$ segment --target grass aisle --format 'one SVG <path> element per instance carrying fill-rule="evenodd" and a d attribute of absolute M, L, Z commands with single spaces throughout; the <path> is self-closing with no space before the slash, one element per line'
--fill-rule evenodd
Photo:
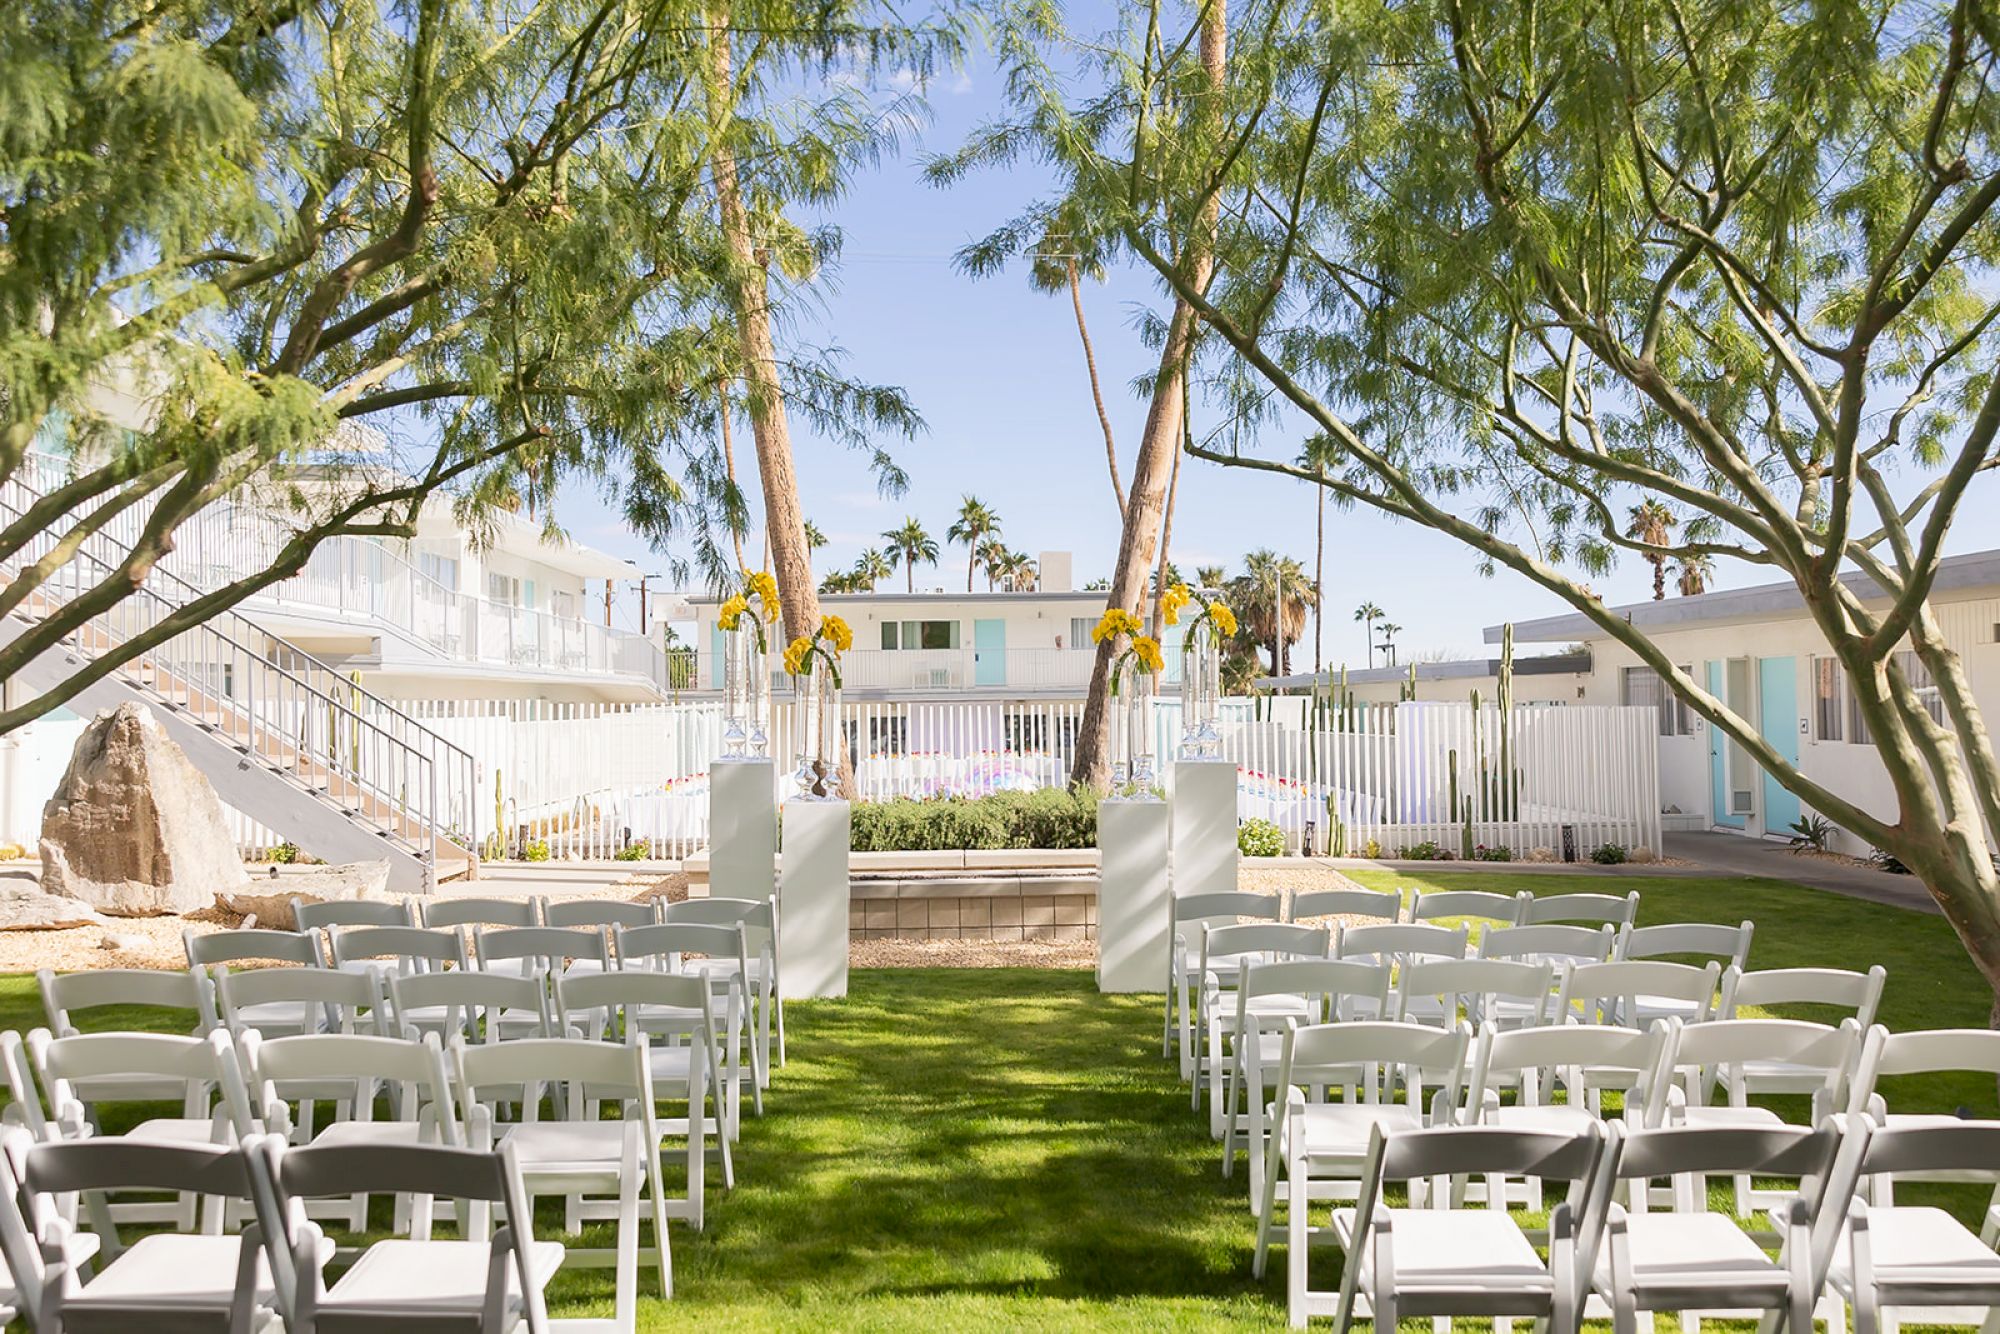
<path fill-rule="evenodd" d="M 848 1000 L 791 1007 L 792 1063 L 777 1073 L 765 1118 L 746 1120 L 734 1193 L 711 1188 L 707 1231 L 673 1230 L 678 1299 L 663 1304 L 642 1279 L 642 1328 L 943 1330 L 972 1327 L 1124 1329 L 1270 1327 L 1283 1321 L 1282 1253 L 1263 1285 L 1249 1279 L 1251 1227 L 1240 1174 L 1224 1184 L 1215 1147 L 1160 1049 L 1158 997 L 1098 997 L 1090 973 L 1019 970 L 856 971 Z M 1642 892 L 1642 922 L 1756 920 L 1753 967 L 1886 965 L 1890 976 L 1882 1017 L 1895 1028 L 1983 1025 L 1987 1000 L 1972 969 L 1943 920 L 1762 880 L 1621 879 Z M 1991 1079 L 1920 1080 L 1888 1091 L 1898 1108 L 1997 1114 Z M 610 1315 L 610 1271 L 564 1273 L 555 1284 L 556 1315 Z M 42 1021 L 31 977 L 0 977 L 0 1027 L 30 1028 Z M 1358 877 L 1378 886 L 1487 887 L 1494 875 L 1373 873 Z M 1602 886 L 1566 877 L 1508 874 L 1505 887 L 1557 893 Z M 1985 1193 L 1956 1186 L 1932 1197 L 1972 1219 L 1983 1209 Z M 1330 1284 L 1339 1263 L 1333 1253 L 1316 1262 L 1316 1278 Z M 545 1235 L 560 1225 L 559 1208 L 547 1201 L 539 1219 Z M 586 1235 L 602 1245 L 608 1224 Z"/>

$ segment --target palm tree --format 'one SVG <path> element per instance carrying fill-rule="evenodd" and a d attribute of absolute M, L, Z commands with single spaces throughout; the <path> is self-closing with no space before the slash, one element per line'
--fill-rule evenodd
<path fill-rule="evenodd" d="M 981 571 L 988 580 L 989 592 L 993 591 L 1006 572 L 1008 559 L 1012 554 L 1000 538 L 994 537 L 981 542 L 974 553 Z"/>
<path fill-rule="evenodd" d="M 815 551 L 828 545 L 828 539 L 812 520 L 806 519 L 802 524 L 805 543 L 808 551 Z"/>
<path fill-rule="evenodd" d="M 1380 628 L 1384 653 L 1389 666 L 1397 665 L 1395 636 L 1405 628 L 1384 620 Z"/>
<path fill-rule="evenodd" d="M 1651 547 L 1664 547 L 1670 540 L 1678 520 L 1671 510 L 1656 499 L 1649 497 L 1642 503 L 1631 508 L 1626 536 Z M 1666 596 L 1666 573 L 1669 556 L 1665 551 L 1645 552 L 1645 558 L 1654 568 L 1654 600 L 1664 600 Z"/>
<path fill-rule="evenodd" d="M 1714 575 L 1714 563 L 1712 558 L 1704 553 L 1683 553 L 1676 561 L 1676 566 L 1679 592 L 1684 596 L 1695 596 L 1705 592 Z"/>
<path fill-rule="evenodd" d="M 1241 623 L 1255 641 L 1271 648 L 1273 675 L 1283 676 L 1288 672 L 1288 646 L 1303 637 L 1307 613 L 1316 589 L 1301 564 L 1294 558 L 1261 549 L 1245 556 L 1245 573 L 1232 590 Z"/>
<path fill-rule="evenodd" d="M 972 592 L 979 547 L 984 539 L 996 538 L 1000 531 L 1000 519 L 996 512 L 970 494 L 964 496 L 957 516 L 946 532 L 948 540 L 966 545 L 968 558 L 967 573 L 967 592 Z"/>
<path fill-rule="evenodd" d="M 1354 620 L 1364 623 L 1364 636 L 1367 642 L 1369 667 L 1373 666 L 1376 645 L 1374 640 L 1373 627 L 1374 621 L 1383 617 L 1385 613 L 1379 606 L 1371 601 L 1366 601 L 1354 612 Z"/>
<path fill-rule="evenodd" d="M 1015 551 L 1007 553 L 1002 576 L 1013 592 L 1033 592 L 1038 583 L 1038 568 L 1034 559 L 1024 552 Z"/>
<path fill-rule="evenodd" d="M 917 517 L 909 516 L 900 528 L 883 531 L 882 536 L 889 544 L 886 553 L 892 567 L 899 562 L 903 565 L 906 575 L 906 591 L 914 592 L 914 570 L 918 562 L 935 565 L 938 558 L 938 544 L 927 532 Z"/>
<path fill-rule="evenodd" d="M 873 592 L 877 584 L 893 572 L 894 562 L 882 549 L 868 548 L 860 554 L 852 571 L 853 582 L 857 591 Z"/>
<path fill-rule="evenodd" d="M 819 591 L 824 594 L 857 592 L 857 575 L 852 571 L 835 571 L 826 575 L 819 584 Z"/>
<path fill-rule="evenodd" d="M 1218 565 L 1199 566 L 1196 571 L 1196 582 L 1199 587 L 1212 590 L 1221 590 L 1228 581 L 1225 567 Z"/>

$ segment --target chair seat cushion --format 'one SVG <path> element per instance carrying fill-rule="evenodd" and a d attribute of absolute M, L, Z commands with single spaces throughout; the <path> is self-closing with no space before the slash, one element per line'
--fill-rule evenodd
<path fill-rule="evenodd" d="M 435 1134 L 427 1141 L 418 1122 L 411 1121 L 389 1120 L 382 1121 L 339 1120 L 327 1126 L 313 1140 L 313 1146 L 402 1144 L 413 1145 L 435 1141 Z"/>
<path fill-rule="evenodd" d="M 509 1127 L 504 1138 L 513 1145 L 524 1171 L 555 1171 L 574 1167 L 587 1169 L 608 1168 L 615 1172 L 622 1158 L 626 1122 L 619 1121 L 571 1121 L 566 1120 L 517 1124 Z"/>
<path fill-rule="evenodd" d="M 1672 1116 L 1681 1123 L 1692 1126 L 1723 1126 L 1747 1128 L 1780 1127 L 1786 1124 L 1774 1110 L 1757 1106 L 1740 1107 L 1701 1105 L 1674 1109 Z"/>
<path fill-rule="evenodd" d="M 1406 1293 L 1423 1289 L 1552 1293 L 1554 1285 L 1548 1269 L 1514 1220 L 1507 1213 L 1483 1209 L 1389 1209 L 1398 1291 Z M 1332 1224 L 1343 1248 L 1353 1237 L 1355 1209 L 1350 1207 L 1335 1209 Z M 1370 1280 L 1370 1263 L 1364 1260 L 1364 1287 Z"/>
<path fill-rule="evenodd" d="M 1336 1103 L 1310 1103 L 1286 1121 L 1287 1148 L 1294 1145 L 1308 1157 L 1358 1158 L 1366 1153 L 1373 1129 L 1379 1125 L 1387 1133 L 1419 1129 L 1422 1121 L 1413 1110 L 1400 1104 Z"/>
<path fill-rule="evenodd" d="M 1567 1133 L 1579 1133 L 1601 1119 L 1586 1106 L 1566 1104 L 1511 1105 L 1489 1108 L 1483 1118 L 1484 1123 L 1519 1130 L 1551 1130 Z"/>
<path fill-rule="evenodd" d="M 141 1123 L 120 1138 L 143 1143 L 168 1143 L 172 1144 L 229 1142 L 231 1133 L 226 1126 L 219 1136 L 213 1118 L 154 1118 Z"/>
<path fill-rule="evenodd" d="M 109 1264 L 65 1305 L 74 1306 L 133 1306 L 228 1308 L 234 1297 L 241 1246 L 239 1237 L 160 1233 L 141 1237 Z M 259 1254 L 256 1261 L 256 1300 L 261 1303 L 271 1302 L 274 1290 L 265 1255 Z"/>
<path fill-rule="evenodd" d="M 323 1329 L 395 1328 L 396 1316 L 408 1321 L 418 1316 L 443 1318 L 461 1311 L 471 1323 L 464 1327 L 476 1331 L 485 1296 L 492 1248 L 485 1242 L 393 1239 L 372 1244 L 322 1299 L 320 1324 Z M 530 1263 L 538 1283 L 545 1286 L 561 1264 L 566 1250 L 559 1242 L 535 1241 L 529 1244 Z M 514 1306 L 520 1302 L 520 1283 L 514 1266 L 508 1265 L 508 1290 Z M 434 1328 L 428 1318 L 422 1327 Z"/>
<path fill-rule="evenodd" d="M 1646 1213 L 1628 1217 L 1628 1235 L 1635 1283 L 1642 1289 L 1659 1288 L 1675 1291 L 1750 1288 L 1785 1290 L 1789 1277 L 1734 1221 L 1718 1213 Z M 1600 1290 L 1609 1291 L 1612 1281 L 1609 1244 L 1599 1248 L 1594 1279 Z"/>
<path fill-rule="evenodd" d="M 1868 1214 L 1873 1266 L 1877 1279 L 1906 1288 L 1932 1286 L 1952 1290 L 1968 1283 L 1985 1283 L 2000 1291 L 2000 1257 L 1954 1217 L 1939 1208 L 1918 1206 L 1870 1207 Z M 1850 1238 L 1844 1234 L 1830 1270 L 1835 1282 L 1844 1286 L 1852 1282 L 1852 1256 Z"/>

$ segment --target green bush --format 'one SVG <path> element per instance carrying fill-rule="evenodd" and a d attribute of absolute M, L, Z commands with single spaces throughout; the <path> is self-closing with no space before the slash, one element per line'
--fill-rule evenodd
<path fill-rule="evenodd" d="M 279 844 L 270 850 L 269 859 L 273 864 L 294 864 L 300 860 L 300 851 L 296 845 L 288 841 Z"/>
<path fill-rule="evenodd" d="M 1625 846 L 1614 843 L 1605 843 L 1591 853 L 1591 859 L 1594 863 L 1609 865 L 1625 863 L 1629 858 Z"/>
<path fill-rule="evenodd" d="M 551 850 L 549 844 L 542 840 L 534 840 L 526 844 L 522 850 L 522 859 L 529 862 L 545 862 L 551 859 Z"/>
<path fill-rule="evenodd" d="M 1504 845 L 1489 846 L 1481 844 L 1474 848 L 1473 857 L 1474 861 L 1497 862 L 1510 862 L 1514 860 L 1514 853 L 1512 849 Z"/>
<path fill-rule="evenodd" d="M 876 851 L 994 850 L 1012 848 L 1082 849 L 1096 846 L 1096 798 L 1062 789 L 1044 789 L 1029 793 L 999 793 L 979 798 L 899 798 L 886 801 L 856 803 L 851 810 L 851 851 Z"/>
<path fill-rule="evenodd" d="M 640 838 L 619 849 L 614 855 L 614 860 L 625 861 L 638 861 L 650 859 L 651 853 L 650 840 Z"/>
<path fill-rule="evenodd" d="M 1418 844 L 1406 847 L 1399 852 L 1399 859 L 1420 861 L 1431 860 L 1452 860 L 1453 854 L 1433 840 L 1427 840 Z"/>
<path fill-rule="evenodd" d="M 1239 851 L 1243 856 L 1272 857 L 1284 855 L 1286 849 L 1284 835 L 1277 825 L 1270 821 L 1259 818 L 1253 818 L 1239 823 L 1238 836 Z"/>

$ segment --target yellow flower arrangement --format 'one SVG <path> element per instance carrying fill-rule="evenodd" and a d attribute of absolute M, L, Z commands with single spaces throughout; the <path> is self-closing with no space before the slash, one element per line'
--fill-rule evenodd
<path fill-rule="evenodd" d="M 843 653 L 851 649 L 853 642 L 853 633 L 847 623 L 840 616 L 828 615 L 822 622 L 821 635 L 830 642 L 836 652 Z"/>
<path fill-rule="evenodd" d="M 1233 636 L 1237 633 L 1238 625 L 1236 617 L 1231 609 L 1225 603 L 1217 602 L 1209 605 L 1209 615 L 1220 637 L 1225 639 Z"/>
<path fill-rule="evenodd" d="M 1180 611 L 1192 601 L 1192 595 L 1186 583 L 1175 583 L 1168 588 L 1162 596 L 1161 603 L 1164 624 L 1170 626 L 1178 625 Z"/>
<path fill-rule="evenodd" d="M 797 676 L 804 674 L 808 660 L 814 648 L 813 639 L 809 636 L 801 636 L 790 642 L 783 656 L 783 664 L 788 675 Z"/>
<path fill-rule="evenodd" d="M 1121 634 L 1136 634 L 1143 628 L 1137 617 L 1122 608 L 1108 608 L 1092 632 L 1092 642 L 1100 644 Z"/>
<path fill-rule="evenodd" d="M 718 623 L 721 629 L 729 632 L 737 629 L 742 615 L 748 608 L 747 599 L 740 594 L 733 595 L 724 602 L 719 610 Z"/>
<path fill-rule="evenodd" d="M 744 586 L 747 594 L 759 598 L 764 604 L 767 614 L 778 606 L 778 588 L 774 578 L 767 570 L 746 574 Z"/>
<path fill-rule="evenodd" d="M 1163 670 L 1164 662 L 1160 644 L 1153 637 L 1141 635 L 1134 638 L 1130 647 L 1134 657 L 1145 671 L 1150 674 L 1157 674 Z"/>

